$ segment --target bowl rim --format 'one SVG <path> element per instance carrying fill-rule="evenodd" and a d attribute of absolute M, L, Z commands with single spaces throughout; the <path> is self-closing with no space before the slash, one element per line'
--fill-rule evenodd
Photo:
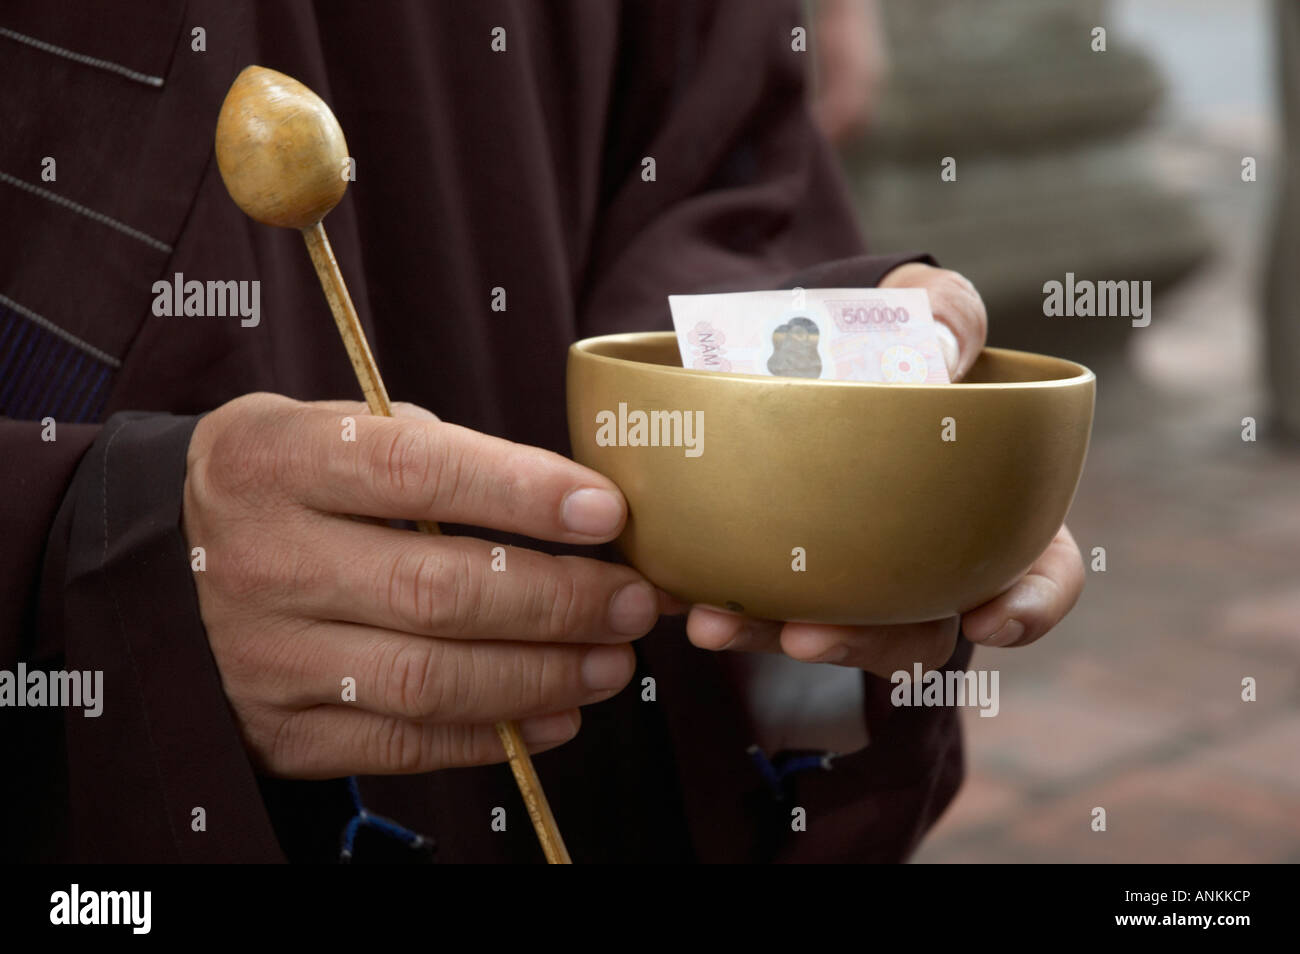
<path fill-rule="evenodd" d="M 580 353 L 597 362 L 612 365 L 628 363 L 652 367 L 669 376 L 724 378 L 740 382 L 777 382 L 786 386 L 798 386 L 867 389 L 885 388 L 893 392 L 903 390 L 929 391 L 941 387 L 956 387 L 973 390 L 1009 390 L 1076 387 L 1096 380 L 1094 372 L 1084 365 L 1066 358 L 1013 349 L 986 346 L 983 350 L 1004 355 L 1042 357 L 1057 361 L 1076 369 L 1077 373 L 1069 377 L 1038 381 L 937 384 L 915 384 L 795 378 L 693 369 L 613 357 L 591 351 L 592 347 L 605 342 L 635 342 L 653 338 L 677 338 L 674 331 L 616 333 L 584 338 L 570 344 L 569 354 Z"/>

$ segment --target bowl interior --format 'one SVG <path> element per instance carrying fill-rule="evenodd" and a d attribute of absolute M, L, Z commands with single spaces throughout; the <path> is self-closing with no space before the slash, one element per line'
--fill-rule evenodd
<path fill-rule="evenodd" d="M 676 336 L 671 332 L 618 334 L 586 339 L 576 343 L 573 348 L 594 357 L 662 367 L 684 375 L 717 377 L 813 386 L 885 388 L 895 391 L 902 389 L 930 389 L 937 385 L 878 384 L 874 383 L 800 379 L 782 379 L 759 375 L 738 374 L 682 368 Z M 1093 378 L 1093 373 L 1082 365 L 1062 358 L 1033 353 L 986 347 L 958 387 L 1013 384 L 1076 385 Z"/>

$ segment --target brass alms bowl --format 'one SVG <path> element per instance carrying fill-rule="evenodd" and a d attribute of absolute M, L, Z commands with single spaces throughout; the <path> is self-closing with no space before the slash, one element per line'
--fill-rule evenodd
<path fill-rule="evenodd" d="M 950 385 L 873 384 L 729 374 L 683 369 L 673 333 L 638 333 L 589 338 L 572 345 L 568 359 L 568 418 L 574 458 L 616 482 L 628 501 L 629 519 L 618 544 L 630 563 L 657 585 L 684 601 L 724 607 L 756 617 L 848 624 L 904 623 L 948 617 L 979 605 L 1011 586 L 1049 544 L 1065 518 L 1080 478 L 1091 431 L 1096 380 L 1091 370 L 1065 359 L 995 348 L 985 348 L 962 384 Z"/>

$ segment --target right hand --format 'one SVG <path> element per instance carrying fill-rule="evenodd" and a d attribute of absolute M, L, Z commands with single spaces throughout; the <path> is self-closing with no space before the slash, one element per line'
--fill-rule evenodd
<path fill-rule="evenodd" d="M 659 615 L 661 594 L 629 567 L 508 547 L 504 572 L 493 571 L 493 543 L 469 537 L 429 536 L 348 518 L 354 516 L 456 522 L 572 544 L 597 544 L 616 537 L 626 518 L 626 503 L 611 481 L 552 452 L 513 443 L 449 424 L 411 405 L 395 407 L 396 418 L 372 417 L 356 402 L 302 403 L 271 394 L 250 394 L 228 403 L 200 419 L 189 446 L 182 521 L 188 545 L 206 548 L 206 571 L 194 573 L 203 624 L 248 752 L 260 772 L 281 777 L 326 778 L 355 774 L 413 773 L 505 760 L 493 722 L 518 719 L 530 751 L 545 751 L 574 737 L 580 724 L 579 706 L 606 700 L 627 685 L 636 664 L 629 642 L 649 631 Z M 355 442 L 343 441 L 344 416 L 355 418 Z M 344 679 L 355 679 L 355 701 L 344 701 Z"/>

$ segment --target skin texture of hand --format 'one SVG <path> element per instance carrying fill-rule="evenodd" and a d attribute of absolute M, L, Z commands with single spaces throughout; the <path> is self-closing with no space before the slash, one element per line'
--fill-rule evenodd
<path fill-rule="evenodd" d="M 629 567 L 508 546 L 503 573 L 493 569 L 493 543 L 472 537 L 432 536 L 387 527 L 383 519 L 448 521 L 576 544 L 604 543 L 619 534 L 627 515 L 623 497 L 609 480 L 555 454 L 440 422 L 425 410 L 399 405 L 396 418 L 372 418 L 358 402 L 302 403 L 271 394 L 252 394 L 232 401 L 199 420 L 189 447 L 182 527 L 189 545 L 206 549 L 206 571 L 194 573 L 201 615 L 225 690 L 252 759 L 266 774 L 299 778 L 418 772 L 506 760 L 492 723 L 517 719 L 530 751 L 542 751 L 572 739 L 580 727 L 579 707 L 609 698 L 627 685 L 635 666 L 630 642 L 649 631 L 660 612 L 660 593 Z M 345 417 L 354 418 L 355 440 L 345 440 Z M 355 702 L 344 696 L 347 679 L 355 680 Z"/>
<path fill-rule="evenodd" d="M 886 678 L 919 662 L 927 669 L 939 668 L 952 656 L 959 634 L 976 644 L 999 647 L 1023 646 L 1036 641 L 1056 625 L 1078 601 L 1085 580 L 1081 553 L 1067 527 L 1062 526 L 1054 540 L 1020 580 L 999 596 L 961 616 L 924 623 L 873 627 L 837 626 L 750 619 L 714 607 L 692 606 L 686 628 L 691 642 L 702 649 L 781 653 L 800 661 L 832 663 L 862 669 Z M 927 290 L 952 380 L 958 381 L 966 374 L 983 348 L 987 332 L 987 314 L 974 285 L 958 273 L 919 263 L 908 263 L 891 270 L 880 283 L 880 287 L 921 288 Z"/>

